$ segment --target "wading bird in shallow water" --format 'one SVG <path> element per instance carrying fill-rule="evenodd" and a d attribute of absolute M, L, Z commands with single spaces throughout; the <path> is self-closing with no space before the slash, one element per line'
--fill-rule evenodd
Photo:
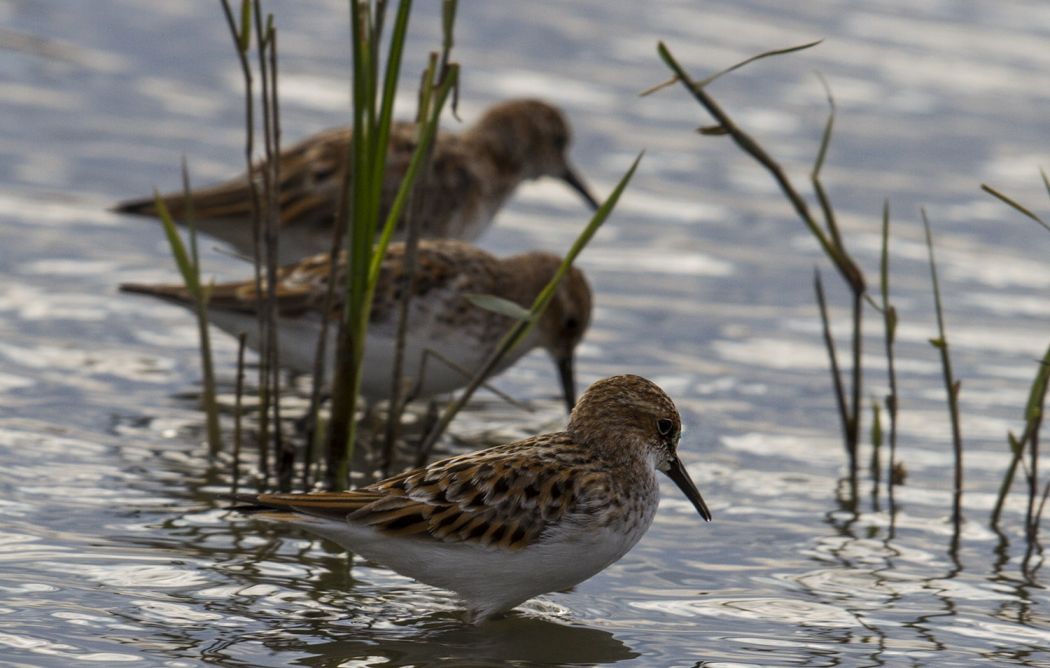
<path fill-rule="evenodd" d="M 451 240 L 422 240 L 418 246 L 402 368 L 415 397 L 427 397 L 464 388 L 514 322 L 511 318 L 473 304 L 470 295 L 495 295 L 527 309 L 557 271 L 562 258 L 538 250 L 500 259 L 466 242 Z M 280 364 L 301 373 L 312 373 L 323 317 L 335 323 L 342 313 L 345 279 L 345 258 L 337 265 L 335 299 L 331 312 L 323 313 L 331 273 L 328 254 L 320 254 L 279 269 L 276 291 L 279 318 Z M 575 401 L 573 353 L 590 324 L 592 294 L 582 271 L 572 267 L 560 283 L 549 305 L 526 339 L 508 353 L 493 373 L 503 371 L 533 348 L 541 347 L 550 354 L 557 366 L 565 400 L 570 411 Z M 378 280 L 367 334 L 361 393 L 371 401 L 390 397 L 405 254 L 403 242 L 390 245 Z M 259 349 L 257 312 L 262 305 L 253 280 L 213 285 L 207 307 L 209 322 L 234 335 L 245 333 L 248 346 Z M 151 295 L 193 309 L 193 300 L 183 285 L 123 284 L 122 291 Z M 326 350 L 328 379 L 335 364 L 335 345 L 330 342 Z"/>
<path fill-rule="evenodd" d="M 522 181 L 548 176 L 561 179 L 575 189 L 593 209 L 599 205 L 566 157 L 572 134 L 562 111 L 540 100 L 524 99 L 504 102 L 490 107 L 475 124 L 461 134 L 439 133 L 434 142 L 430 171 L 417 179 L 417 192 L 425 208 L 418 214 L 422 238 L 456 238 L 471 241 L 479 237 Z M 349 128 L 338 128 L 309 137 L 279 154 L 280 262 L 287 263 L 330 249 L 352 132 Z M 226 182 L 191 192 L 193 214 L 199 229 L 229 243 L 246 256 L 253 255 L 253 200 L 247 174 Z M 380 208 L 380 221 L 385 220 L 417 144 L 416 127 L 413 123 L 395 123 L 392 127 Z M 154 198 L 122 202 L 114 208 L 119 212 L 156 217 Z M 161 196 L 175 220 L 184 219 L 185 197 L 180 191 Z M 261 189 L 261 165 L 256 177 Z"/>
<path fill-rule="evenodd" d="M 455 592 L 464 600 L 472 621 L 479 622 L 541 594 L 566 589 L 598 573 L 625 555 L 649 529 L 659 502 L 658 470 L 669 476 L 706 521 L 712 517 L 677 454 L 682 422 L 673 402 L 657 385 L 639 376 L 620 375 L 595 382 L 581 397 L 565 430 L 446 459 L 357 490 L 344 492 L 242 495 L 236 498 L 251 505 L 238 509 L 261 512 L 260 516 L 301 526 L 338 543 L 346 549 L 424 583 Z"/>

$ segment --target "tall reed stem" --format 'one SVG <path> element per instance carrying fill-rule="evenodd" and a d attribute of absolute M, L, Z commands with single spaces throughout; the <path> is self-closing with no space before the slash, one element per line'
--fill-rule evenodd
<path fill-rule="evenodd" d="M 222 0 L 223 10 L 239 61 L 245 86 L 245 147 L 244 152 L 251 198 L 255 294 L 263 295 L 262 277 L 263 253 L 261 240 L 262 218 L 262 204 L 257 181 L 254 160 L 254 108 L 253 77 L 248 55 L 251 41 L 253 0 L 242 0 L 239 29 L 228 0 Z M 270 475 L 269 454 L 268 408 L 270 400 L 269 389 L 268 360 L 266 354 L 261 354 L 259 361 L 259 377 L 258 392 L 260 408 L 258 434 L 260 477 L 265 488 Z M 268 333 L 264 308 L 259 308 L 257 325 L 261 349 L 265 352 Z"/>
<path fill-rule="evenodd" d="M 921 210 L 928 252 L 938 331 L 938 337 L 929 341 L 938 350 L 941 358 L 945 386 L 947 390 L 949 414 L 951 423 L 954 461 L 953 496 L 953 512 L 952 517 L 957 535 L 962 519 L 961 505 L 963 478 L 963 450 L 958 400 L 961 383 L 953 375 L 948 341 L 946 336 L 941 299 L 934 255 L 934 248 L 931 229 L 925 210 Z"/>
<path fill-rule="evenodd" d="M 822 226 L 785 171 L 754 138 L 740 128 L 705 89 L 708 84 L 723 75 L 757 59 L 796 51 L 814 46 L 816 42 L 795 47 L 768 52 L 755 56 L 702 80 L 693 80 L 681 66 L 664 43 L 660 41 L 657 53 L 674 74 L 672 81 L 679 81 L 685 88 L 717 122 L 717 127 L 703 129 L 704 134 L 729 135 L 741 150 L 752 157 L 770 173 L 799 217 L 816 240 L 852 292 L 852 380 L 849 402 L 844 401 L 845 393 L 837 396 L 844 437 L 844 444 L 851 467 L 851 480 L 856 478 L 857 450 L 860 438 L 860 429 L 862 385 L 862 322 L 863 304 L 866 288 L 864 277 L 859 267 L 844 247 L 831 204 L 820 180 L 820 172 L 830 140 L 835 114 L 834 101 L 828 91 L 830 111 L 824 130 L 820 147 L 811 176 L 811 181 L 825 220 Z M 841 378 L 836 378 L 836 388 L 842 385 Z M 659 89 L 663 84 L 646 92 Z"/>

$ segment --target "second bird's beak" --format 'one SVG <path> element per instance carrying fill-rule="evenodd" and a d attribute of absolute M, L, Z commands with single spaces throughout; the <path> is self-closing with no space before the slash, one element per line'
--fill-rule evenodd
<path fill-rule="evenodd" d="M 561 178 L 565 182 L 580 194 L 593 210 L 599 209 L 599 203 L 591 193 L 581 177 L 577 175 L 569 165 L 566 165 L 565 170 Z"/>
<path fill-rule="evenodd" d="M 573 358 L 571 354 L 568 357 L 557 359 L 556 363 L 560 378 L 564 397 L 567 407 L 569 413 L 571 413 L 575 405 L 576 396 L 573 363 Z"/>
<path fill-rule="evenodd" d="M 706 521 L 711 521 L 712 516 L 701 495 L 685 469 L 679 458 L 675 456 L 670 463 L 669 469 L 665 472 L 668 476 L 692 503 L 701 516 Z"/>

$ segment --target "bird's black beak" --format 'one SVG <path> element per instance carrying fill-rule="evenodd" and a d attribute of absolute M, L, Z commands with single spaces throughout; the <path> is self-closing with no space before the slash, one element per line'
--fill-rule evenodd
<path fill-rule="evenodd" d="M 568 411 L 571 413 L 575 405 L 576 396 L 573 363 L 573 358 L 571 354 L 569 356 L 556 360 L 564 397 Z"/>
<path fill-rule="evenodd" d="M 705 521 L 711 521 L 712 516 L 701 495 L 685 469 L 679 458 L 675 456 L 670 463 L 670 466 L 666 473 L 669 477 L 692 503 L 698 512 Z"/>
<path fill-rule="evenodd" d="M 593 210 L 599 209 L 599 203 L 591 193 L 586 185 L 580 176 L 576 174 L 570 166 L 566 165 L 565 170 L 561 178 L 565 182 L 580 194 Z"/>

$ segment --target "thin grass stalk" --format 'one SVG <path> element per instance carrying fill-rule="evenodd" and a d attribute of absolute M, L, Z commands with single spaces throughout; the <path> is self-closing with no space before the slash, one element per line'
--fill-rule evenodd
<path fill-rule="evenodd" d="M 360 385 L 366 333 L 374 285 L 371 278 L 374 261 L 380 261 L 386 249 L 382 243 L 373 249 L 375 238 L 384 173 L 371 171 L 385 165 L 386 144 L 379 145 L 376 138 L 389 136 L 395 90 L 406 35 L 411 2 L 402 0 L 391 37 L 382 106 L 376 115 L 376 82 L 378 78 L 378 65 L 372 57 L 374 34 L 369 6 L 352 0 L 351 13 L 354 62 L 354 123 L 351 157 L 352 171 L 350 182 L 352 219 L 347 221 L 347 280 L 345 306 L 337 353 L 337 373 L 333 380 L 332 417 L 329 430 L 327 486 L 331 489 L 342 489 L 348 480 L 349 466 L 356 437 L 355 411 Z M 399 193 L 413 185 L 406 176 Z"/>
<path fill-rule="evenodd" d="M 197 223 L 191 193 L 191 186 L 188 165 L 184 155 L 181 161 L 181 177 L 183 190 L 184 222 L 189 232 L 190 254 L 191 263 L 199 279 L 200 273 L 200 265 Z"/>
<path fill-rule="evenodd" d="M 992 187 L 986 184 L 981 185 L 982 190 L 999 199 L 1008 205 L 1048 230 L 1050 230 L 1050 225 L 1037 215 L 1023 205 Z M 1046 178 L 1044 173 L 1044 183 Z M 1050 189 L 1050 184 L 1047 188 Z"/>
<path fill-rule="evenodd" d="M 633 176 L 644 153 L 638 155 L 633 163 L 609 196 L 598 209 L 572 245 L 552 278 L 535 299 L 529 311 L 529 317 L 517 321 L 503 337 L 466 387 L 446 408 L 441 417 L 421 443 L 417 458 L 416 465 L 421 466 L 425 464 L 434 446 L 458 412 L 462 409 L 503 358 L 526 337 L 545 310 L 562 279 L 573 263 L 614 209 L 621 194 Z"/>
<path fill-rule="evenodd" d="M 882 425 L 881 408 L 880 402 L 874 398 L 872 400 L 872 421 L 870 433 L 872 446 L 872 452 L 870 466 L 873 484 L 872 493 L 873 502 L 875 510 L 878 511 L 878 494 L 881 481 L 881 454 L 884 438 Z"/>
<path fill-rule="evenodd" d="M 337 223 L 333 225 L 328 267 L 328 275 L 333 278 L 328 281 L 323 302 L 321 324 L 315 356 L 311 391 L 310 406 L 308 411 L 306 437 L 308 445 L 307 456 L 303 472 L 302 487 L 305 492 L 311 488 L 311 469 L 315 463 L 314 458 L 324 444 L 323 432 L 319 428 L 319 415 L 326 375 L 327 347 L 329 343 L 329 326 L 335 307 L 336 276 L 343 243 L 345 227 Z M 348 169 L 343 175 L 342 181 L 343 185 L 337 198 L 336 221 L 345 221 L 349 215 L 349 185 L 350 173 Z M 337 333 L 336 345 L 342 337 Z"/>
<path fill-rule="evenodd" d="M 441 66 L 442 78 L 448 70 L 450 65 L 449 59 L 454 43 L 454 26 L 458 5 L 458 0 L 443 0 L 442 9 L 442 28 L 443 40 L 441 54 Z M 457 80 L 452 93 L 451 111 L 456 120 L 460 120 L 458 116 L 459 86 Z"/>
<path fill-rule="evenodd" d="M 995 505 L 990 520 L 990 526 L 997 530 L 1006 497 L 1011 489 L 1018 465 L 1024 469 L 1024 475 L 1028 477 L 1028 467 L 1023 458 L 1029 436 L 1030 425 L 1026 422 L 1026 428 L 1022 438 L 1018 439 L 1012 431 L 1008 432 L 1007 437 L 1008 443 L 1012 453 L 1012 457 L 1000 485 Z"/>
<path fill-rule="evenodd" d="M 830 202 L 819 180 L 819 174 L 830 139 L 834 118 L 834 100 L 828 95 L 831 112 L 825 126 L 821 146 L 811 178 L 817 196 L 825 215 L 826 232 L 818 222 L 782 167 L 748 134 L 744 132 L 704 89 L 707 84 L 722 75 L 754 60 L 746 60 L 701 81 L 695 81 L 685 72 L 664 43 L 660 41 L 657 52 L 676 78 L 718 123 L 718 133 L 730 135 L 738 147 L 762 165 L 774 178 L 802 221 L 817 240 L 822 249 L 849 287 L 853 295 L 852 312 L 853 337 L 852 342 L 852 356 L 853 370 L 850 403 L 840 403 L 840 415 L 843 421 L 845 444 L 851 467 L 855 466 L 859 435 L 862 387 L 862 310 L 866 287 L 862 272 L 842 245 Z M 809 44 L 760 55 L 772 55 L 794 51 L 815 45 Z M 855 478 L 855 468 L 850 475 Z"/>
<path fill-rule="evenodd" d="M 373 36 L 371 43 L 372 51 L 371 58 L 372 62 L 378 64 L 380 57 L 379 47 L 381 45 L 388 3 L 388 0 L 375 0 L 371 32 Z"/>
<path fill-rule="evenodd" d="M 409 196 L 404 223 L 405 239 L 404 266 L 400 281 L 400 300 L 392 373 L 391 392 L 381 460 L 381 469 L 385 475 L 389 472 L 395 443 L 398 437 L 398 428 L 407 400 L 402 403 L 403 377 L 403 362 L 408 313 L 412 299 L 412 288 L 415 278 L 415 266 L 419 232 L 419 218 L 423 203 L 418 196 L 419 188 L 415 186 Z M 416 119 L 417 133 L 422 128 L 431 114 L 430 109 L 438 73 L 437 54 L 431 52 L 428 66 L 423 72 L 419 89 Z M 448 59 L 451 46 L 455 3 L 450 19 L 447 0 L 443 9 L 443 45 L 440 75 L 442 81 L 448 74 L 449 66 Z M 432 146 L 424 156 L 422 165 L 423 179 L 427 178 L 432 152 Z"/>
<path fill-rule="evenodd" d="M 292 444 L 285 441 L 281 429 L 281 412 L 280 399 L 281 393 L 278 332 L 280 315 L 276 300 L 277 270 L 280 256 L 278 243 L 280 223 L 279 190 L 282 177 L 280 160 L 272 160 L 272 180 L 275 192 L 271 193 L 271 198 L 275 202 L 276 212 L 270 219 L 271 228 L 269 232 L 273 243 L 269 244 L 268 271 L 270 278 L 270 289 L 273 295 L 272 318 L 272 326 L 275 332 L 272 353 L 272 385 L 274 393 L 274 425 L 275 447 L 278 458 L 279 476 L 282 480 L 280 488 L 290 491 L 294 467 L 295 452 Z M 271 126 L 273 152 L 275 156 L 281 155 L 281 129 L 278 84 L 278 37 L 272 14 L 268 14 L 267 26 L 270 64 Z"/>
<path fill-rule="evenodd" d="M 378 119 L 375 154 L 373 158 L 374 164 L 371 172 L 376 175 L 385 175 L 389 141 L 393 118 L 394 105 L 400 72 L 403 49 L 391 49 L 386 66 L 381 104 Z M 402 38 L 406 33 L 411 6 L 411 2 L 400 2 L 396 16 L 393 34 Z M 377 188 L 377 195 L 375 201 L 375 217 L 372 219 L 377 221 L 380 207 L 381 190 Z M 377 33 L 374 40 L 376 50 L 380 40 L 381 20 L 377 23 Z M 379 2 L 381 8 L 377 10 L 381 17 L 385 11 L 385 2 Z M 378 62 L 378 57 L 374 56 L 375 61 Z"/>
<path fill-rule="evenodd" d="M 404 267 L 399 280 L 400 284 L 398 292 L 401 296 L 398 306 L 398 319 L 391 379 L 391 390 L 381 460 L 381 470 L 384 477 L 389 475 L 400 423 L 407 401 L 402 402 L 404 349 L 408 330 L 408 316 L 413 294 L 419 233 L 420 205 L 419 188 L 414 188 L 409 198 L 405 222 L 406 234 L 405 238 Z M 417 127 L 421 127 L 428 115 L 436 67 L 436 54 L 431 54 L 429 66 L 423 73 L 419 91 L 419 100 L 417 116 Z M 423 169 L 425 182 L 429 171 L 431 150 L 425 158 Z"/>
<path fill-rule="evenodd" d="M 1041 558 L 1038 564 L 1033 568 L 1030 564 L 1032 556 L 1037 553 L 1041 556 L 1043 552 L 1042 546 L 1038 539 L 1038 533 L 1036 529 L 1027 542 L 1026 551 L 1021 566 L 1022 573 L 1031 580 L 1034 580 L 1036 571 L 1041 567 L 1043 561 Z M 1048 496 L 1050 496 L 1050 481 L 1044 487 L 1035 517 L 1035 526 L 1038 527 L 1046 502 Z"/>
<path fill-rule="evenodd" d="M 243 388 L 245 375 L 244 362 L 246 343 L 246 334 L 242 332 L 238 336 L 238 348 L 236 368 L 235 395 L 233 442 L 233 452 L 231 496 L 236 496 L 239 490 L 239 483 L 243 433 L 242 428 L 243 400 Z"/>
<path fill-rule="evenodd" d="M 1036 420 L 1031 432 L 1031 437 L 1029 441 L 1029 447 L 1030 461 L 1028 469 L 1029 493 L 1026 515 L 1026 534 L 1029 544 L 1035 544 L 1037 541 L 1040 510 L 1036 512 L 1036 506 L 1038 495 L 1038 472 L 1039 450 L 1039 438 L 1042 422 L 1041 417 Z"/>
<path fill-rule="evenodd" d="M 161 219 L 172 254 L 185 286 L 192 299 L 198 327 L 201 354 L 202 374 L 202 394 L 201 401 L 206 413 L 206 430 L 210 456 L 215 456 L 221 447 L 221 432 L 219 428 L 217 404 L 215 400 L 215 385 L 206 307 L 210 297 L 210 286 L 203 286 L 200 281 L 199 265 L 194 262 L 193 258 L 180 237 L 171 214 L 158 193 L 155 190 L 155 204 L 158 217 Z M 194 238 L 195 228 L 191 226 L 190 233 Z"/>
<path fill-rule="evenodd" d="M 419 244 L 419 221 L 424 203 L 419 198 L 419 188 L 413 188 L 406 205 L 404 256 L 401 280 L 401 299 L 398 306 L 398 325 L 395 345 L 391 387 L 392 391 L 383 442 L 382 471 L 386 475 L 390 470 L 402 414 L 412 394 L 402 399 L 405 338 L 407 334 L 408 313 L 411 306 L 416 273 L 416 255 Z M 426 130 L 427 119 L 433 118 L 432 127 L 435 131 L 450 88 L 455 93 L 459 85 L 458 66 L 448 64 L 448 51 L 451 47 L 451 32 L 457 4 L 446 0 L 442 25 L 445 33 L 440 65 L 437 54 L 430 54 L 429 62 L 423 73 L 419 89 L 419 100 L 416 122 L 421 132 Z M 433 135 L 427 139 L 418 170 L 426 175 L 434 150 Z M 380 247 L 385 249 L 398 218 L 390 215 L 384 226 Z M 378 271 L 375 275 L 378 282 Z"/>
<path fill-rule="evenodd" d="M 366 42 L 362 4 L 357 0 L 350 0 L 353 74 L 352 79 L 353 105 L 352 138 L 349 149 L 347 180 L 347 217 L 340 221 L 345 228 L 344 241 L 346 248 L 346 280 L 344 305 L 337 342 L 335 373 L 332 380 L 331 415 L 328 440 L 326 478 L 326 487 L 331 490 L 344 489 L 348 477 L 349 461 L 353 445 L 357 392 L 354 379 L 357 372 L 355 365 L 354 322 L 358 319 L 360 311 L 356 296 L 361 292 L 362 276 L 367 258 L 367 249 L 362 258 L 361 239 L 367 235 L 369 206 L 364 193 L 364 181 L 375 177 L 366 173 L 369 154 L 370 128 L 366 129 L 366 107 L 373 105 L 368 96 L 368 54 L 370 47 Z"/>
<path fill-rule="evenodd" d="M 848 282 L 853 294 L 853 326 L 851 344 L 852 354 L 851 401 L 848 407 L 843 407 L 842 417 L 845 427 L 845 445 L 850 454 L 850 461 L 856 464 L 861 412 L 861 393 L 863 369 L 861 363 L 863 337 L 862 336 L 862 301 L 864 293 L 864 285 L 852 282 Z M 834 246 L 846 253 L 831 201 L 824 187 L 820 176 L 830 142 L 836 116 L 836 109 L 833 96 L 825 79 L 818 75 L 825 91 L 829 107 L 829 111 L 817 156 L 811 175 L 811 181 Z M 850 477 L 856 478 L 855 470 Z"/>
<path fill-rule="evenodd" d="M 841 420 L 845 441 L 849 443 L 849 431 L 850 427 L 849 412 L 843 380 L 837 357 L 836 348 L 830 323 L 822 280 L 819 270 L 814 269 L 814 287 L 820 316 L 822 324 L 822 334 L 829 357 L 829 362 L 833 383 L 833 389 Z M 851 486 L 855 489 L 857 473 L 856 448 L 846 448 L 850 473 Z"/>
<path fill-rule="evenodd" d="M 272 435 L 278 488 L 282 491 L 290 491 L 294 465 L 294 452 L 283 440 L 280 409 L 279 318 L 276 292 L 279 249 L 278 231 L 280 218 L 279 189 L 280 177 L 278 156 L 279 152 L 280 129 L 277 103 L 276 34 L 272 14 L 268 14 L 264 25 L 260 1 L 254 0 L 255 27 L 261 83 L 261 94 L 265 163 L 262 173 L 266 203 L 264 221 L 264 250 L 266 277 L 266 285 L 264 309 L 267 334 L 261 354 L 267 361 L 266 366 L 269 404 L 261 407 L 272 415 Z"/>
<path fill-rule="evenodd" d="M 412 389 L 404 399 L 406 404 L 419 398 L 421 390 L 425 383 L 425 373 L 431 357 L 445 365 L 449 368 L 459 373 L 462 378 L 469 383 L 476 373 L 464 367 L 432 348 L 425 348 L 422 354 L 420 367 L 421 371 Z M 526 412 L 536 412 L 531 406 L 524 402 L 518 400 L 487 382 L 482 382 L 480 387 L 495 395 L 509 405 Z M 523 315 L 511 315 L 515 319 L 522 320 L 530 317 L 528 310 L 520 307 Z M 466 295 L 469 300 L 474 301 L 471 295 Z M 492 308 L 478 303 L 483 308 Z M 490 295 L 486 296 L 498 299 Z"/>
<path fill-rule="evenodd" d="M 381 459 L 381 469 L 384 475 L 388 475 L 393 461 L 393 453 L 403 412 L 407 405 L 409 397 L 402 401 L 402 392 L 404 388 L 403 367 L 405 343 L 408 331 L 408 316 L 413 295 L 421 211 L 424 204 L 419 195 L 420 187 L 414 187 L 406 204 L 405 229 L 405 248 L 399 293 L 401 297 L 398 307 L 398 323 L 395 340 L 394 360 L 392 366 L 391 392 Z M 432 114 L 431 109 L 435 88 L 435 79 L 445 80 L 449 73 L 447 59 L 448 53 L 444 52 L 439 75 L 438 54 L 431 52 L 428 65 L 422 75 L 419 89 L 416 122 L 418 132 L 422 129 Z M 420 166 L 423 182 L 428 178 L 433 146 L 431 142 Z M 447 32 L 453 27 L 447 21 L 442 24 Z M 444 40 L 446 48 L 450 47 L 450 38 L 447 34 Z"/>
<path fill-rule="evenodd" d="M 894 469 L 896 465 L 896 459 L 898 407 L 898 394 L 895 355 L 895 338 L 897 323 L 897 312 L 889 300 L 889 228 L 890 214 L 889 201 L 885 200 L 883 209 L 881 253 L 880 260 L 880 285 L 881 305 L 879 309 L 883 317 L 885 352 L 886 356 L 889 391 L 885 401 L 889 424 L 888 442 L 889 452 L 887 483 L 889 500 L 893 504 Z"/>
<path fill-rule="evenodd" d="M 206 432 L 210 458 L 216 456 L 221 448 L 222 443 L 213 359 L 208 325 L 207 304 L 210 294 L 210 288 L 204 286 L 194 298 L 194 303 L 198 326 L 201 352 L 202 380 L 202 394 L 201 401 L 206 417 Z M 190 179 L 186 160 L 183 156 L 181 169 L 184 198 L 184 221 L 189 231 L 190 251 L 192 270 L 200 286 L 200 264 L 196 221 L 192 204 Z"/>
<path fill-rule="evenodd" d="M 922 216 L 925 231 L 938 329 L 938 338 L 930 340 L 931 345 L 938 349 L 941 358 L 944 380 L 948 397 L 948 405 L 952 431 L 954 460 L 953 501 L 953 523 L 957 533 L 962 520 L 961 505 L 963 474 L 963 451 L 958 401 L 960 382 L 955 379 L 953 374 L 948 341 L 946 337 L 940 292 L 935 260 L 931 228 L 924 208 Z"/>
<path fill-rule="evenodd" d="M 1041 522 L 1041 518 L 1045 508 L 1048 496 L 1050 496 L 1050 481 L 1044 487 L 1034 519 L 1034 525 L 1038 528 Z M 1032 542 L 1036 542 L 1038 535 L 1037 529 Z"/>
<path fill-rule="evenodd" d="M 403 180 L 395 197 L 376 245 L 376 250 L 373 256 L 368 276 L 368 290 L 373 291 L 379 277 L 382 261 L 397 224 L 406 205 L 418 174 L 421 172 L 437 132 L 438 121 L 450 92 L 458 83 L 459 66 L 452 63 L 444 81 L 439 84 L 428 121 L 421 127 L 419 141 L 411 158 Z"/>
<path fill-rule="evenodd" d="M 262 295 L 261 231 L 262 223 L 261 213 L 262 205 L 255 176 L 256 170 L 253 160 L 254 146 L 254 114 L 253 77 L 248 57 L 251 33 L 252 0 L 241 0 L 241 24 L 239 29 L 227 0 L 221 1 L 227 23 L 241 67 L 242 77 L 245 83 L 245 148 L 244 153 L 248 171 L 248 178 L 251 197 L 255 294 Z M 260 452 L 259 460 L 260 476 L 265 488 L 270 474 L 268 445 L 269 441 L 267 413 L 264 407 L 269 404 L 266 359 L 260 354 L 259 383 L 259 423 L 258 440 Z M 257 309 L 260 345 L 266 340 L 265 314 L 262 309 Z"/>
<path fill-rule="evenodd" d="M 862 353 L 863 337 L 862 326 L 863 302 L 865 287 L 863 283 L 848 282 L 853 294 L 852 317 L 853 326 L 851 344 L 852 353 L 851 402 L 847 411 L 842 414 L 846 425 L 846 447 L 851 453 L 851 461 L 857 462 L 856 453 L 860 440 L 861 393 L 863 380 Z M 811 175 L 811 182 L 821 208 L 832 243 L 849 259 L 841 236 L 832 204 L 820 177 L 821 172 L 830 142 L 836 116 L 835 102 L 826 80 L 818 75 L 820 81 L 824 88 L 829 106 L 829 112 L 822 135 L 821 142 Z"/>
<path fill-rule="evenodd" d="M 844 279 L 856 291 L 863 291 L 864 281 L 863 275 L 852 259 L 845 254 L 844 250 L 834 244 L 815 219 L 804 199 L 793 185 L 783 168 L 748 134 L 744 132 L 704 89 L 704 81 L 694 82 L 672 55 L 664 43 L 660 41 L 657 52 L 686 89 L 715 119 L 726 134 L 730 135 L 738 146 L 757 161 L 774 177 L 784 194 Z M 714 77 L 708 77 L 707 82 L 729 71 L 740 65 L 724 70 Z M 791 49 L 809 48 L 811 44 Z"/>
<path fill-rule="evenodd" d="M 1027 446 L 1031 458 L 1026 474 L 1029 490 L 1029 495 L 1026 513 L 1026 534 L 1030 548 L 1037 534 L 1041 509 L 1034 509 L 1038 486 L 1037 467 L 1039 447 L 1038 443 L 1044 411 L 1047 388 L 1050 381 L 1050 347 L 1044 355 L 1035 378 L 1031 386 L 1025 409 L 1025 428 L 1019 440 L 1010 432 L 1008 438 L 1012 452 L 1012 457 L 1000 486 L 996 502 L 989 522 L 994 529 L 998 526 L 1005 500 L 1012 485 L 1018 464 L 1023 462 L 1023 455 Z M 1037 215 L 1013 199 L 986 184 L 982 184 L 982 189 L 1050 231 L 1050 226 Z M 1044 185 L 1050 195 L 1050 180 L 1045 171 L 1039 170 Z"/>
<path fill-rule="evenodd" d="M 1012 453 L 1012 457 L 1002 480 L 995 505 L 989 522 L 993 528 L 998 526 L 1005 501 L 1013 482 L 1018 465 L 1024 465 L 1023 456 L 1026 450 L 1034 451 L 1033 461 L 1038 459 L 1038 436 L 1041 431 L 1048 385 L 1050 381 L 1050 346 L 1040 363 L 1038 371 L 1030 389 L 1025 411 L 1025 429 L 1019 439 L 1011 432 L 1007 434 Z M 1029 504 L 1026 513 L 1026 535 L 1032 535 L 1033 516 L 1032 511 L 1033 485 L 1037 485 L 1037 479 L 1031 465 L 1025 467 L 1024 473 L 1029 483 Z"/>
<path fill-rule="evenodd" d="M 820 44 L 823 40 L 816 41 L 792 47 L 768 51 L 748 58 L 707 78 L 694 83 L 699 86 L 706 86 L 725 75 L 761 59 L 773 56 L 783 55 L 811 48 Z M 639 96 L 647 96 L 674 85 L 681 80 L 677 74 L 666 81 L 651 87 L 642 92 Z"/>
<path fill-rule="evenodd" d="M 811 180 L 832 241 L 838 248 L 844 248 L 831 201 L 827 194 L 820 177 L 830 143 L 836 117 L 836 106 L 831 92 L 826 80 L 818 74 L 818 78 L 824 88 L 828 104 L 829 110 L 818 151 L 811 174 Z"/>
<path fill-rule="evenodd" d="M 851 347 L 852 358 L 851 391 L 851 400 L 849 416 L 847 445 L 854 453 L 853 458 L 856 462 L 856 452 L 859 446 L 863 373 L 862 356 L 863 336 L 862 325 L 864 296 L 864 292 L 854 292 L 852 296 L 852 324 Z"/>
<path fill-rule="evenodd" d="M 441 113 L 451 91 L 458 81 L 458 65 L 452 64 L 435 93 L 433 103 L 426 121 L 420 125 L 420 135 L 405 175 L 393 202 L 374 252 L 368 278 L 365 305 L 370 310 L 382 266 L 382 261 L 390 242 L 391 237 L 412 192 L 418 175 L 429 160 Z M 363 342 L 367 334 L 367 319 L 362 319 L 359 326 L 357 337 L 362 342 L 361 355 L 363 359 Z M 399 397 L 399 391 L 395 389 L 390 409 L 395 412 L 399 410 L 395 402 Z M 355 394 L 360 385 L 361 377 L 359 360 L 357 374 L 354 380 Z M 403 304 L 407 312 L 407 300 L 408 290 L 403 293 Z M 412 258 L 406 257 L 406 262 L 414 266 L 415 256 L 413 251 Z M 384 467 L 390 462 L 384 455 Z M 351 439 L 356 425 L 351 425 Z M 395 388 L 400 384 L 395 382 Z"/>
<path fill-rule="evenodd" d="M 395 346 L 391 377 L 391 394 L 388 404 L 388 412 L 384 436 L 380 467 L 384 477 L 389 475 L 402 416 L 407 404 L 402 398 L 404 381 L 403 368 L 405 343 L 408 331 L 408 317 L 413 294 L 419 233 L 419 213 L 416 206 L 418 196 L 414 194 L 410 199 L 409 212 L 406 222 L 407 231 L 404 256 L 404 268 L 400 280 L 399 292 L 401 299 L 398 305 L 398 324 L 395 337 Z"/>

